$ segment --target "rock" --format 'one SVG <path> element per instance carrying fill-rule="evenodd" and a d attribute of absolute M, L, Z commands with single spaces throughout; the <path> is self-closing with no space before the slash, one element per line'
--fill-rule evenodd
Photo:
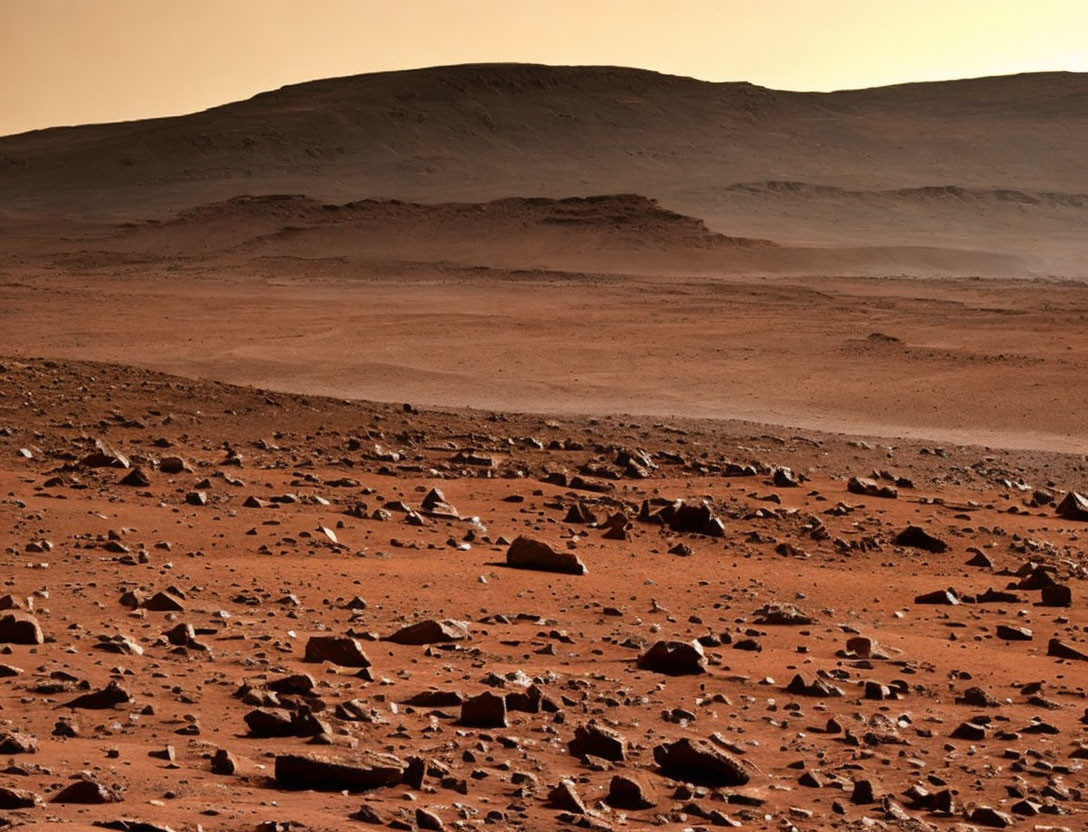
<path fill-rule="evenodd" d="M 996 628 L 996 634 L 998 638 L 1009 641 L 1030 641 L 1033 637 L 1033 633 L 1031 629 L 1024 627 L 1017 627 L 1000 624 Z"/>
<path fill-rule="evenodd" d="M 978 806 L 971 811 L 967 818 L 969 822 L 992 828 L 1006 828 L 1012 826 L 1015 822 L 1012 816 L 987 806 Z"/>
<path fill-rule="evenodd" d="M 1069 492 L 1063 500 L 1056 506 L 1056 513 L 1063 518 L 1078 521 L 1088 521 L 1088 498 L 1076 492 Z"/>
<path fill-rule="evenodd" d="M 920 527 L 913 525 L 908 525 L 908 527 L 897 535 L 894 542 L 898 545 L 907 547 L 916 548 L 935 553 L 942 553 L 947 550 L 948 546 L 945 542 L 931 535 Z"/>
<path fill-rule="evenodd" d="M 403 779 L 406 767 L 405 763 L 395 756 L 386 754 L 360 754 L 349 760 L 339 760 L 316 754 L 286 754 L 277 756 L 275 760 L 275 779 L 278 786 L 285 789 L 311 789 L 315 791 L 338 791 L 359 792 L 399 784 Z"/>
<path fill-rule="evenodd" d="M 415 809 L 415 819 L 417 828 L 421 830 L 443 830 L 445 827 L 440 817 L 433 812 L 422 808 Z"/>
<path fill-rule="evenodd" d="M 421 503 L 421 509 L 423 513 L 429 516 L 441 518 L 459 519 L 459 513 L 452 505 L 448 503 L 442 491 L 436 488 L 432 488 L 424 498 Z"/>
<path fill-rule="evenodd" d="M 1069 586 L 1062 584 L 1055 584 L 1041 587 L 1041 599 L 1038 606 L 1049 607 L 1070 607 L 1072 604 L 1072 592 Z"/>
<path fill-rule="evenodd" d="M 773 470 L 772 480 L 775 487 L 784 488 L 799 487 L 803 478 L 793 472 L 791 468 L 787 467 L 778 467 Z"/>
<path fill-rule="evenodd" d="M 104 689 L 79 696 L 64 705 L 66 707 L 76 709 L 101 710 L 112 708 L 120 704 L 131 702 L 131 696 L 117 681 L 111 681 Z"/>
<path fill-rule="evenodd" d="M 129 459 L 102 440 L 95 440 L 94 451 L 84 457 L 81 463 L 83 467 L 95 468 L 102 467 L 112 467 L 126 469 L 130 467 Z"/>
<path fill-rule="evenodd" d="M 626 740 L 617 732 L 592 721 L 575 729 L 574 738 L 568 742 L 568 750 L 575 757 L 591 756 L 614 762 L 619 762 L 625 759 Z"/>
<path fill-rule="evenodd" d="M 610 782 L 608 796 L 604 799 L 612 808 L 624 810 L 640 810 L 653 807 L 656 803 L 656 796 L 652 788 L 642 775 L 632 774 L 614 775 Z"/>
<path fill-rule="evenodd" d="M 745 764 L 727 752 L 712 745 L 704 740 L 683 738 L 671 743 L 660 744 L 653 749 L 654 760 L 666 775 L 678 780 L 712 786 L 743 786 L 749 782 L 750 776 Z"/>
<path fill-rule="evenodd" d="M 842 689 L 835 686 L 818 677 L 808 684 L 801 674 L 796 674 L 786 688 L 787 692 L 791 694 L 822 698 L 840 697 L 844 695 Z"/>
<path fill-rule="evenodd" d="M 975 707 L 1000 707 L 1001 703 L 982 688 L 975 686 L 967 689 L 962 696 L 956 698 L 955 703 Z"/>
<path fill-rule="evenodd" d="M 371 664 L 356 640 L 350 637 L 328 636 L 314 636 L 307 641 L 305 652 L 305 662 L 327 662 L 346 667 L 369 668 Z"/>
<path fill-rule="evenodd" d="M 987 568 L 993 568 L 993 562 L 987 554 L 980 549 L 973 547 L 967 551 L 973 552 L 972 558 L 967 561 L 966 565 L 974 567 Z"/>
<path fill-rule="evenodd" d="M 883 485 L 869 478 L 851 477 L 846 485 L 849 492 L 861 495 L 877 497 L 887 499 L 894 499 L 898 497 L 898 490 L 894 487 L 890 485 Z"/>
<path fill-rule="evenodd" d="M 1048 644 L 1047 656 L 1071 660 L 1088 661 L 1088 654 L 1078 649 L 1068 645 L 1060 639 L 1056 638 L 1051 638 Z"/>
<path fill-rule="evenodd" d="M 184 459 L 178 456 L 168 456 L 161 459 L 159 465 L 160 472 L 173 475 L 192 471 L 192 469 Z"/>
<path fill-rule="evenodd" d="M 850 800 L 854 805 L 867 805 L 875 802 L 875 797 L 873 783 L 867 779 L 861 779 L 853 783 L 853 789 Z"/>
<path fill-rule="evenodd" d="M 155 612 L 177 612 L 184 611 L 184 605 L 181 599 L 168 592 L 159 591 L 149 598 L 141 605 L 143 609 Z"/>
<path fill-rule="evenodd" d="M 557 552 L 545 543 L 520 535 L 509 547 L 506 559 L 507 565 L 516 568 L 552 572 L 575 575 L 584 575 L 588 571 L 576 554 L 568 552 Z"/>
<path fill-rule="evenodd" d="M 35 617 L 25 613 L 11 613 L 0 617 L 0 643 L 27 645 L 40 645 L 44 643 L 44 635 Z"/>
<path fill-rule="evenodd" d="M 257 708 L 246 714 L 243 718 L 249 730 L 250 736 L 260 738 L 287 737 L 296 735 L 296 729 L 292 713 L 284 709 L 274 708 Z"/>
<path fill-rule="evenodd" d="M 702 646 L 696 641 L 687 642 L 675 641 L 658 641 L 637 659 L 638 668 L 668 675 L 691 675 L 706 673 L 705 658 Z"/>
<path fill-rule="evenodd" d="M 708 504 L 704 503 L 693 504 L 678 500 L 670 507 L 661 513 L 662 519 L 666 520 L 668 527 L 674 532 L 702 534 L 714 537 L 722 537 L 724 533 L 724 527 L 720 520 L 716 517 Z"/>
<path fill-rule="evenodd" d="M 453 620 L 435 620 L 431 619 L 407 626 L 386 638 L 386 640 L 399 644 L 412 645 L 420 645 L 449 642 L 467 639 L 469 635 L 468 622 Z"/>
<path fill-rule="evenodd" d="M 213 774 L 222 775 L 232 775 L 236 773 L 237 767 L 237 763 L 231 754 L 226 749 L 218 749 L 212 757 L 210 769 Z"/>
<path fill-rule="evenodd" d="M 468 727 L 485 728 L 507 728 L 507 711 L 505 698 L 488 691 L 484 691 L 476 696 L 468 698 L 462 703 L 461 710 L 460 724 Z"/>
<path fill-rule="evenodd" d="M 81 779 L 71 784 L 52 798 L 52 803 L 67 804 L 99 805 L 120 802 L 121 798 L 119 793 L 92 779 Z"/>
<path fill-rule="evenodd" d="M 950 588 L 948 589 L 935 591 L 917 596 L 914 600 L 914 604 L 931 605 L 957 605 L 961 603 L 958 595 L 954 589 Z"/>
<path fill-rule="evenodd" d="M 578 814 L 586 814 L 587 810 L 585 805 L 577 792 L 575 784 L 572 780 L 565 778 L 559 781 L 558 785 L 549 792 L 548 801 L 554 808 Z"/>
<path fill-rule="evenodd" d="M 854 636 L 846 640 L 846 650 L 859 658 L 864 659 L 875 658 L 878 649 L 876 644 L 871 638 L 863 636 Z"/>
<path fill-rule="evenodd" d="M 768 625 L 808 625 L 815 623 L 813 619 L 793 604 L 776 602 L 766 604 L 755 612 L 757 624 Z"/>
<path fill-rule="evenodd" d="M 964 722 L 959 726 L 949 735 L 951 738 L 977 742 L 984 740 L 987 736 L 987 731 L 985 726 L 974 722 Z"/>
<path fill-rule="evenodd" d="M 404 700 L 404 704 L 416 707 L 431 708 L 439 708 L 460 706 L 465 699 L 459 691 L 423 691 Z"/>
<path fill-rule="evenodd" d="M 188 492 L 185 497 L 185 501 L 187 504 L 200 507 L 207 505 L 207 494 L 203 491 L 195 490 L 197 491 Z"/>
<path fill-rule="evenodd" d="M 150 479 L 140 467 L 134 468 L 118 482 L 121 485 L 132 487 L 148 487 L 151 483 Z"/>
<path fill-rule="evenodd" d="M 38 748 L 37 740 L 32 735 L 16 732 L 1 731 L 0 734 L 0 755 L 27 754 L 36 753 Z"/>
<path fill-rule="evenodd" d="M 14 810 L 28 808 L 32 808 L 38 805 L 42 802 L 42 798 L 38 795 L 32 792 L 24 790 L 0 787 L 0 810 Z"/>

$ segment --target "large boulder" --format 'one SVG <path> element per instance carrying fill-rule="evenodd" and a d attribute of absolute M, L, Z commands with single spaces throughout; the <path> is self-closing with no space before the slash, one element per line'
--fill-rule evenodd
<path fill-rule="evenodd" d="M 462 703 L 461 710 L 460 724 L 468 727 L 485 728 L 507 728 L 507 711 L 505 698 L 489 691 L 484 691 L 476 696 L 468 698 Z"/>
<path fill-rule="evenodd" d="M 619 763 L 625 759 L 626 741 L 622 735 L 611 729 L 592 721 L 584 725 L 577 727 L 573 738 L 568 742 L 568 749 L 573 756 L 578 757 L 591 756 Z"/>
<path fill-rule="evenodd" d="M 704 740 L 683 738 L 674 742 L 661 744 L 653 749 L 654 760 L 665 774 L 677 780 L 711 786 L 735 787 L 747 784 L 750 779 L 748 768 L 741 760 Z"/>
<path fill-rule="evenodd" d="M 406 763 L 393 755 L 381 754 L 362 754 L 347 760 L 333 759 L 319 754 L 287 754 L 277 756 L 275 762 L 275 777 L 278 787 L 286 789 L 309 789 L 320 791 L 336 792 L 341 791 L 358 792 L 401 784 L 407 767 Z"/>
<path fill-rule="evenodd" d="M 314 636 L 308 640 L 305 649 L 305 661 L 314 663 L 327 662 L 346 667 L 369 668 L 371 664 L 356 640 L 350 637 L 332 636 Z"/>
<path fill-rule="evenodd" d="M 431 619 L 407 626 L 387 637 L 386 640 L 399 644 L 414 645 L 422 645 L 434 643 L 442 643 L 463 640 L 469 637 L 468 623 L 464 621 L 450 620 L 437 620 Z"/>
<path fill-rule="evenodd" d="M 702 646 L 696 641 L 687 642 L 662 640 L 655 643 L 637 659 L 637 666 L 642 669 L 673 676 L 700 674 L 706 672 L 705 657 Z"/>
<path fill-rule="evenodd" d="M 942 553 L 948 549 L 947 543 L 931 535 L 919 526 L 910 525 L 896 536 L 895 541 L 897 545 L 919 549 L 935 553 Z"/>
<path fill-rule="evenodd" d="M 37 621 L 33 616 L 23 613 L 12 613 L 0 617 L 0 643 L 28 645 L 39 645 L 44 643 L 43 633 Z"/>
<path fill-rule="evenodd" d="M 1088 521 L 1088 498 L 1076 492 L 1070 492 L 1066 496 L 1056 507 L 1057 514 L 1062 517 L 1067 519 L 1081 521 Z"/>
<path fill-rule="evenodd" d="M 569 552 L 557 552 L 547 544 L 525 536 L 519 536 L 509 547 L 506 560 L 507 565 L 515 568 L 575 575 L 584 575 L 588 571 L 576 554 Z"/>

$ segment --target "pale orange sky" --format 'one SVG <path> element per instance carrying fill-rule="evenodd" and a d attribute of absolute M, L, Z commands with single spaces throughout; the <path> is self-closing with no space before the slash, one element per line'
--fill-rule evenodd
<path fill-rule="evenodd" d="M 744 80 L 778 89 L 824 90 L 1055 69 L 1088 71 L 1088 0 L 479 0 L 0 0 L 0 135 L 48 126 L 122 120 L 192 112 L 288 84 L 324 77 L 454 63 L 499 61 L 636 66 L 712 80 Z"/>

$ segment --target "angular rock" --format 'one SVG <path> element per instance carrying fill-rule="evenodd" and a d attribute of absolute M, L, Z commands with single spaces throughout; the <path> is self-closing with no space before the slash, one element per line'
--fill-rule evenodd
<path fill-rule="evenodd" d="M 412 645 L 420 645 L 449 642 L 467 639 L 469 635 L 468 623 L 464 621 L 450 620 L 437 620 L 431 619 L 407 626 L 386 638 L 386 640 L 399 644 Z"/>
<path fill-rule="evenodd" d="M 27 645 L 40 645 L 44 643 L 44 635 L 35 617 L 25 613 L 11 613 L 0 617 L 0 643 Z"/>
<path fill-rule="evenodd" d="M 132 487 L 148 487 L 151 483 L 150 479 L 140 467 L 134 468 L 118 482 L 121 485 Z"/>
<path fill-rule="evenodd" d="M 1063 500 L 1056 506 L 1056 513 L 1063 518 L 1072 520 L 1088 522 L 1088 498 L 1076 492 L 1069 492 Z"/>
<path fill-rule="evenodd" d="M 120 802 L 121 798 L 119 793 L 92 779 L 81 779 L 71 784 L 52 798 L 52 803 L 65 804 L 99 805 Z"/>
<path fill-rule="evenodd" d="M 588 571 L 576 554 L 569 552 L 557 552 L 545 543 L 520 535 L 509 547 L 506 559 L 507 565 L 515 568 L 551 572 L 574 575 L 584 575 Z"/>
<path fill-rule="evenodd" d="M 507 712 L 505 698 L 489 691 L 485 691 L 475 696 L 467 699 L 462 703 L 461 710 L 460 724 L 468 727 L 485 728 L 507 728 Z"/>
<path fill-rule="evenodd" d="M 38 795 L 30 791 L 10 788 L 0 787 L 0 810 L 15 810 L 19 809 L 32 808 L 38 805 L 42 802 L 42 798 Z"/>
<path fill-rule="evenodd" d="M 605 802 L 615 809 L 628 810 L 640 810 L 653 807 L 657 802 L 655 792 L 643 776 L 635 774 L 613 775 L 609 785 L 609 789 Z"/>
<path fill-rule="evenodd" d="M 587 814 L 587 808 L 577 792 L 575 784 L 572 780 L 564 778 L 549 792 L 548 801 L 554 808 L 578 814 Z"/>
<path fill-rule="evenodd" d="M 575 757 L 591 756 L 615 762 L 619 762 L 625 759 L 626 742 L 622 735 L 611 729 L 592 721 L 575 729 L 574 738 L 568 742 L 568 750 Z"/>
<path fill-rule="evenodd" d="M 668 675 L 691 675 L 706 673 L 705 656 L 702 646 L 696 641 L 687 642 L 662 640 L 655 643 L 637 659 L 638 668 Z"/>
<path fill-rule="evenodd" d="M 653 749 L 654 760 L 666 775 L 678 780 L 712 786 L 743 786 L 749 782 L 750 776 L 747 766 L 739 759 L 704 740 L 683 738 L 674 742 L 661 744 Z"/>
<path fill-rule="evenodd" d="M 350 637 L 330 636 L 313 636 L 307 642 L 305 649 L 305 661 L 315 663 L 326 662 L 345 667 L 369 668 L 371 664 L 356 640 Z"/>
<path fill-rule="evenodd" d="M 1047 656 L 1071 660 L 1088 661 L 1088 654 L 1067 644 L 1058 638 L 1051 638 L 1048 644 Z"/>
<path fill-rule="evenodd" d="M 386 754 L 360 754 L 348 760 L 335 759 L 319 754 L 287 754 L 277 756 L 275 760 L 275 779 L 279 787 L 285 789 L 311 789 L 317 791 L 338 791 L 359 792 L 400 784 L 404 776 L 407 764 L 395 756 Z"/>
<path fill-rule="evenodd" d="M 0 755 L 28 754 L 37 752 L 38 747 L 37 740 L 32 736 L 24 733 L 4 731 L 0 733 Z"/>
<path fill-rule="evenodd" d="M 79 696 L 64 705 L 66 707 L 76 709 L 101 710 L 112 708 L 120 704 L 131 702 L 131 695 L 115 681 L 111 681 L 104 689 Z"/>
<path fill-rule="evenodd" d="M 898 534 L 895 539 L 896 544 L 902 546 L 916 548 L 935 553 L 942 553 L 948 549 L 947 543 L 931 535 L 920 527 L 913 525 L 908 525 L 908 527 Z"/>

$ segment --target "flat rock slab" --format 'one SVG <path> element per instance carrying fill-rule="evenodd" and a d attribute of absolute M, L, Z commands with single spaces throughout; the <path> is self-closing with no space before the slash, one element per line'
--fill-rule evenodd
<path fill-rule="evenodd" d="M 277 756 L 275 762 L 275 777 L 278 787 L 286 789 L 310 789 L 318 791 L 340 791 L 359 792 L 401 784 L 406 770 L 406 764 L 396 756 L 380 754 L 363 755 L 349 760 L 341 760 L 315 754 L 298 755 L 289 754 Z"/>

